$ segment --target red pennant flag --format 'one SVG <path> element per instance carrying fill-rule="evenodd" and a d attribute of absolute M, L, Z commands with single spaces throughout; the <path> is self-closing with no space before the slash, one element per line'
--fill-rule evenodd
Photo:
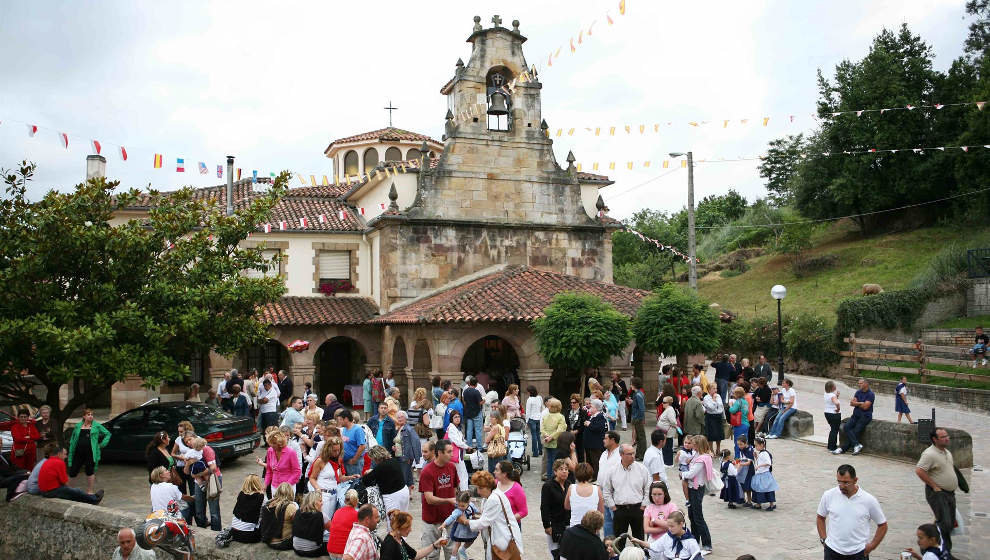
<path fill-rule="evenodd" d="M 283 231 L 287 230 L 288 226 L 288 223 L 285 221 L 280 221 L 279 224 L 280 230 Z"/>
<path fill-rule="evenodd" d="M 363 217 L 365 214 L 365 209 L 364 207 L 360 207 L 359 210 L 360 213 Z"/>
<path fill-rule="evenodd" d="M 38 130 L 38 129 L 37 125 L 33 125 L 29 124 L 30 125 L 27 125 L 29 137 L 33 137 L 37 134 Z"/>
<path fill-rule="evenodd" d="M 346 218 L 346 214 L 345 210 L 339 210 L 338 214 L 340 220 L 345 220 Z"/>
<path fill-rule="evenodd" d="M 547 66 L 552 66 L 552 58 L 553 56 L 551 52 L 548 56 L 548 62 Z"/>
<path fill-rule="evenodd" d="M 911 110 L 913 110 L 915 108 L 914 106 L 909 104 L 910 105 L 906 105 L 906 109 Z"/>
<path fill-rule="evenodd" d="M 319 223 L 323 223 L 323 224 L 327 223 L 327 216 L 324 214 L 320 214 L 318 217 L 318 219 Z"/>
<path fill-rule="evenodd" d="M 386 204 L 384 203 L 379 203 L 379 206 L 381 210 L 385 210 L 386 208 Z"/>
<path fill-rule="evenodd" d="M 939 104 L 937 103 L 934 105 L 937 110 L 938 110 L 942 109 L 944 106 L 943 104 Z"/>
<path fill-rule="evenodd" d="M 120 149 L 120 154 L 123 161 L 127 161 L 127 159 L 128 155 L 126 150 L 125 147 L 121 146 Z"/>
<path fill-rule="evenodd" d="M 572 53 L 576 51 L 576 48 L 574 44 L 573 37 L 571 37 L 570 40 L 570 50 Z"/>
<path fill-rule="evenodd" d="M 868 149 L 869 153 L 874 153 L 878 150 L 874 149 Z"/>
<path fill-rule="evenodd" d="M 65 149 L 69 148 L 68 147 L 68 137 L 66 133 L 60 131 L 59 135 Z"/>
<path fill-rule="evenodd" d="M 614 22 L 610 16 L 611 15 L 606 14 L 607 21 L 609 25 L 610 25 L 614 24 Z"/>
<path fill-rule="evenodd" d="M 91 141 L 92 145 L 93 148 L 97 155 L 101 154 L 101 146 L 100 142 L 95 139 Z"/>
<path fill-rule="evenodd" d="M 270 233 L 272 228 L 271 224 L 270 223 L 266 223 L 265 225 L 264 223 L 263 229 L 265 233 Z"/>
<path fill-rule="evenodd" d="M 309 227 L 309 223 L 307 218 L 303 217 L 301 218 L 300 219 L 300 228 L 305 229 Z"/>

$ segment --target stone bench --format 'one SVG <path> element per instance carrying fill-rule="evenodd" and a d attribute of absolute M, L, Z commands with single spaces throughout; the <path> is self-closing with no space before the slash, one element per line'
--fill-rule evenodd
<path fill-rule="evenodd" d="M 912 461 L 917 461 L 922 453 L 931 443 L 928 439 L 923 443 L 918 439 L 918 425 L 873 419 L 858 438 L 867 453 Z M 961 469 L 973 467 L 972 437 L 967 431 L 946 427 L 950 437 L 949 449 L 953 456 L 955 466 Z M 848 440 L 844 431 L 848 417 L 841 421 L 839 436 L 840 445 L 845 446 Z"/>
<path fill-rule="evenodd" d="M 788 418 L 782 431 L 782 437 L 789 437 L 793 438 L 810 436 L 814 434 L 814 418 L 812 414 L 804 410 L 798 409 Z M 726 439 L 731 441 L 733 432 L 732 427 L 726 424 Z M 769 434 L 769 426 L 766 430 Z"/>

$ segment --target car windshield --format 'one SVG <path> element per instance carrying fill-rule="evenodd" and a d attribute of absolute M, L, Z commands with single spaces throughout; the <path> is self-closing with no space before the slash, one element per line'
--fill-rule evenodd
<path fill-rule="evenodd" d="M 231 419 L 235 417 L 221 409 L 207 405 L 198 405 L 188 404 L 175 409 L 175 414 L 193 422 L 209 422 L 218 420 Z"/>

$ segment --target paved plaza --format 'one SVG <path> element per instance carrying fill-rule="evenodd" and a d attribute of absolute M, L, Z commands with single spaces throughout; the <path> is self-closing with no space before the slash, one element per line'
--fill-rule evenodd
<path fill-rule="evenodd" d="M 914 546 L 914 529 L 922 523 L 931 521 L 931 512 L 924 498 L 923 486 L 914 473 L 914 464 L 869 455 L 867 449 L 861 456 L 834 456 L 823 447 L 828 427 L 820 410 L 823 379 L 794 376 L 800 407 L 814 413 L 816 437 L 805 440 L 772 440 L 769 447 L 775 458 L 774 473 L 781 487 L 777 511 L 728 510 L 721 501 L 710 497 L 705 500 L 705 513 L 713 535 L 714 553 L 707 558 L 733 559 L 742 554 L 752 554 L 759 560 L 822 559 L 822 553 L 815 527 L 815 513 L 822 492 L 835 485 L 835 470 L 842 463 L 850 463 L 857 469 L 861 487 L 880 499 L 889 524 L 889 534 L 871 559 L 894 560 L 905 547 Z M 104 505 L 140 514 L 148 513 L 149 503 L 146 468 L 137 464 L 101 464 L 98 485 L 107 489 Z M 967 469 L 976 498 L 960 493 L 958 497 L 968 535 L 954 538 L 957 557 L 967 560 L 982 558 L 974 551 L 986 549 L 989 524 L 985 517 L 974 517 L 971 512 L 989 512 L 982 470 L 972 473 Z M 541 480 L 536 459 L 533 470 L 523 474 L 523 485 L 528 496 L 529 515 L 523 522 L 524 546 L 527 558 L 549 558 L 539 513 Z M 987 422 L 987 415 L 952 408 L 940 403 L 937 407 L 939 424 L 966 430 L 973 435 L 975 464 L 988 465 L 987 436 L 980 428 Z M 225 488 L 221 503 L 224 525 L 228 525 L 238 489 L 246 474 L 260 471 L 252 459 L 262 453 L 258 451 L 223 467 Z M 878 395 L 875 417 L 894 420 L 892 395 Z M 413 491 L 411 507 L 416 519 L 412 537 L 416 543 L 419 537 L 420 494 Z M 911 407 L 923 415 L 930 411 L 931 404 L 914 399 Z M 483 558 L 481 548 L 477 545 L 470 551 L 473 559 Z M 854 392 L 841 384 L 839 388 L 844 399 Z M 683 505 L 680 488 L 675 486 L 671 493 Z M 85 485 L 81 476 L 71 482 L 76 486 Z M 627 441 L 631 431 L 621 431 L 620 436 Z M 974 530 L 980 537 L 972 537 Z"/>

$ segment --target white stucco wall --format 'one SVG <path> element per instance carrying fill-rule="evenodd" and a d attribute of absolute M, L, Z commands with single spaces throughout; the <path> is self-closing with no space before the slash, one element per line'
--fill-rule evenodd
<path fill-rule="evenodd" d="M 369 221 L 384 212 L 378 204 L 384 203 L 387 208 L 390 203 L 388 196 L 391 185 L 395 183 L 398 196 L 397 204 L 401 210 L 408 207 L 415 201 L 417 178 L 417 173 L 400 173 L 392 177 L 381 180 L 363 192 L 358 193 L 348 201 L 359 207 L 365 208 L 364 218 Z"/>
<path fill-rule="evenodd" d="M 599 193 L 598 185 L 592 184 L 581 184 L 581 198 L 583 206 L 589 217 L 596 218 L 598 210 L 596 206 Z"/>

